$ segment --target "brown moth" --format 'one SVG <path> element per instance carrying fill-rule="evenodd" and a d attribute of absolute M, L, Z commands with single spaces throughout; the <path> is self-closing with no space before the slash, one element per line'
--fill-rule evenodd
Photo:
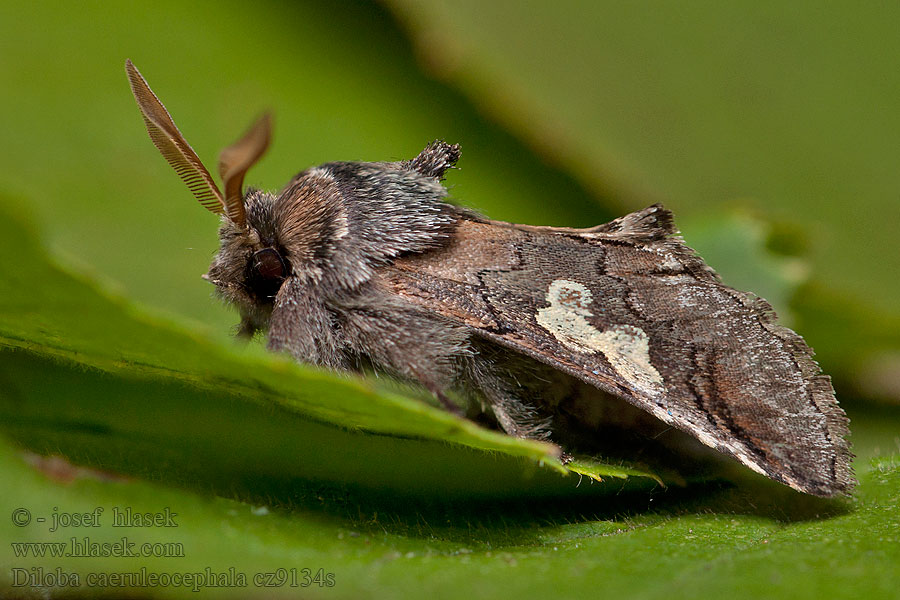
<path fill-rule="evenodd" d="M 205 277 L 216 286 L 219 295 L 240 310 L 242 336 L 268 330 L 268 349 L 290 353 L 298 361 L 340 370 L 377 369 L 423 385 L 451 411 L 461 412 L 446 392 L 459 389 L 510 435 L 559 440 L 580 429 L 600 438 L 605 423 L 641 421 L 677 428 L 756 471 L 803 492 L 823 496 L 849 493 L 854 485 L 846 415 L 801 336 L 777 324 L 771 306 L 754 295 L 731 289 L 677 235 L 670 212 L 657 205 L 589 229 L 526 226 L 494 221 L 447 202 L 441 178 L 459 160 L 459 147 L 436 140 L 412 160 L 399 162 L 331 162 L 301 172 L 278 194 L 243 188 L 244 173 L 264 154 L 270 139 L 270 119 L 265 115 L 237 142 L 220 153 L 219 172 L 225 185 L 223 194 L 134 65 L 127 60 L 126 72 L 152 141 L 206 209 L 222 215 L 219 251 Z"/>

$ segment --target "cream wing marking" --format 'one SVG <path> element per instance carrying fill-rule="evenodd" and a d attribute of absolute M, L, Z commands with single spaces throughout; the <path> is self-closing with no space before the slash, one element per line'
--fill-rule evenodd
<path fill-rule="evenodd" d="M 665 392 L 664 382 L 660 374 L 650 362 L 649 349 L 649 337 L 642 329 L 629 325 L 615 325 L 602 332 L 592 325 L 586 318 L 594 315 L 588 309 L 593 299 L 591 291 L 583 284 L 567 280 L 556 280 L 551 283 L 546 297 L 550 306 L 537 310 L 536 321 L 567 348 L 586 354 L 602 353 L 618 375 L 638 389 L 659 400 L 663 399 Z M 758 473 L 766 474 L 758 463 L 758 459 L 750 455 L 741 445 L 726 444 L 743 463 Z M 691 428 L 695 435 L 705 444 L 714 448 L 722 446 L 724 442 L 698 428 Z M 650 407 L 650 412 L 665 422 L 672 424 L 676 420 L 662 405 Z M 790 484 L 794 482 L 791 478 L 786 478 Z"/>
<path fill-rule="evenodd" d="M 648 336 L 642 329 L 629 325 L 615 325 L 601 332 L 586 319 L 592 315 L 588 308 L 593 299 L 590 290 L 581 283 L 561 279 L 551 282 L 546 298 L 550 305 L 537 311 L 536 321 L 568 349 L 587 354 L 602 353 L 618 375 L 635 387 L 653 397 L 657 397 L 665 392 L 662 377 L 650 362 Z"/>

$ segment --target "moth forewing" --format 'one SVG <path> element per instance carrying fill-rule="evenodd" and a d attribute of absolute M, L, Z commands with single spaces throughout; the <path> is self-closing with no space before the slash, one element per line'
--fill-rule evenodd
<path fill-rule="evenodd" d="M 811 352 L 798 335 L 774 323 L 774 314 L 765 302 L 728 287 L 674 233 L 669 212 L 657 205 L 592 230 L 522 227 L 496 222 L 461 220 L 452 243 L 438 253 L 404 257 L 388 268 L 393 290 L 418 305 L 469 325 L 481 336 L 539 360 L 626 400 L 755 470 L 802 491 L 820 495 L 842 494 L 853 487 L 846 418 L 838 405 L 827 377 L 820 375 Z"/>

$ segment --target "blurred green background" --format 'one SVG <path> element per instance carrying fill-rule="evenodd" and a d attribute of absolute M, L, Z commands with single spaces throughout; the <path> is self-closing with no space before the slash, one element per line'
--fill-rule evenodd
<path fill-rule="evenodd" d="M 199 544 L 223 528 L 230 532 L 213 552 L 192 554 L 191 566 L 245 560 L 262 568 L 312 561 L 339 571 L 336 588 L 306 592 L 352 597 L 391 595 L 402 589 L 451 597 L 514 589 L 533 597 L 550 589 L 630 591 L 646 596 L 741 588 L 743 593 L 886 592 L 896 580 L 900 528 L 896 466 L 900 444 L 900 141 L 900 5 L 893 3 L 546 3 L 391 0 L 387 2 L 5 3 L 0 9 L 0 213 L 4 214 L 0 296 L 0 381 L 4 428 L 18 444 L 151 481 L 109 484 L 87 475 L 72 487 L 23 467 L 17 450 L 4 450 L 0 477 L 13 505 L 66 500 L 72 506 L 129 502 L 155 505 L 163 497 L 195 513 L 192 526 L 178 532 Z M 650 496 L 639 484 L 625 502 L 606 498 L 619 484 L 574 490 L 572 480 L 534 466 L 547 450 L 456 426 L 417 403 L 415 390 L 385 390 L 381 382 L 345 382 L 264 356 L 258 345 L 239 349 L 228 337 L 237 319 L 200 279 L 216 247 L 216 218 L 200 208 L 148 140 L 124 77 L 124 58 L 133 59 L 207 166 L 265 108 L 276 113 L 275 139 L 268 155 L 248 176 L 248 184 L 275 190 L 303 168 L 331 160 L 409 159 L 435 137 L 462 144 L 463 158 L 447 180 L 453 199 L 495 218 L 534 224 L 590 226 L 658 201 L 672 209 L 686 238 L 732 285 L 759 292 L 812 344 L 852 418 L 861 493 L 848 504 L 821 504 L 755 480 L 740 491 L 702 486 Z M 346 444 L 346 453 L 313 452 L 301 458 L 264 451 L 258 440 L 272 439 L 303 456 L 304 446 L 292 427 L 323 445 Z M 414 489 L 421 503 L 450 492 L 460 505 L 410 509 L 397 499 Z M 243 501 L 280 507 L 275 522 L 259 526 Z M 803 564 L 804 576 L 790 581 L 778 564 Z M 382 457 L 367 469 L 356 464 L 362 454 Z M 516 498 L 563 498 L 521 506 Z M 448 441 L 494 451 L 496 455 L 444 444 Z M 2 547 L 0 566 L 18 565 Z M 504 499 L 488 508 L 478 503 L 485 496 Z M 846 540 L 843 550 L 823 551 L 839 538 Z M 23 533 L 4 524 L 3 539 Z"/>

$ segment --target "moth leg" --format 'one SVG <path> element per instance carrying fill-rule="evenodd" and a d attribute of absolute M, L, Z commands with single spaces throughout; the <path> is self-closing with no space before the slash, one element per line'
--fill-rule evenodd
<path fill-rule="evenodd" d="M 259 330 L 259 328 L 253 320 L 247 317 L 243 317 L 240 323 L 236 335 L 241 341 L 248 341 L 252 339 Z"/>
<path fill-rule="evenodd" d="M 442 386 L 435 382 L 435 379 L 430 375 L 435 375 L 435 373 L 429 375 L 412 366 L 409 375 L 432 394 L 441 404 L 444 409 L 453 414 L 460 417 L 465 417 L 464 412 L 460 406 L 447 397 L 443 390 Z"/>
<path fill-rule="evenodd" d="M 501 428 L 508 434 L 516 437 L 546 440 L 550 435 L 551 418 L 542 415 L 534 406 L 524 400 L 516 391 L 517 386 L 514 375 L 507 373 L 505 377 L 501 368 L 492 361 L 482 356 L 475 356 L 469 361 L 468 382 L 487 403 Z"/>
<path fill-rule="evenodd" d="M 547 439 L 550 434 L 548 428 L 550 424 L 550 418 L 540 419 L 531 407 L 514 397 L 509 396 L 501 398 L 489 398 L 491 409 L 498 422 L 505 432 L 514 437 L 536 439 Z"/>
<path fill-rule="evenodd" d="M 441 390 L 430 386 L 426 386 L 429 390 L 440 402 L 445 410 L 462 418 L 464 415 L 462 408 L 460 407 L 446 396 Z"/>
<path fill-rule="evenodd" d="M 448 381 L 452 377 L 447 373 L 441 373 L 440 369 L 436 369 L 432 372 L 428 372 L 414 365 L 406 365 L 406 371 L 404 374 L 404 369 L 394 366 L 392 370 L 400 375 L 417 382 L 431 393 L 440 403 L 445 410 L 459 417 L 465 417 L 463 409 L 456 403 L 451 400 L 443 391 L 445 388 L 438 381 Z"/>

